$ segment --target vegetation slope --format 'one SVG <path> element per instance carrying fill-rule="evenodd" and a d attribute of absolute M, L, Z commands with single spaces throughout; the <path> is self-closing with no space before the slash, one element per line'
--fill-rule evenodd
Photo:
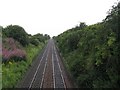
<path fill-rule="evenodd" d="M 119 88 L 120 86 L 120 54 L 120 29 L 120 3 L 117 3 L 119 4 L 113 6 L 111 10 L 109 10 L 108 14 L 104 20 L 102 22 L 94 24 L 95 25 L 86 25 L 84 22 L 80 23 L 80 25 L 66 31 L 54 38 L 64 58 L 64 62 L 67 68 L 68 69 L 75 80 L 77 84 L 78 87 L 83 88 Z"/>
<path fill-rule="evenodd" d="M 0 44 L 2 48 L 2 54 L 1 52 L 2 60 L 2 88 L 12 88 L 16 86 L 17 84 L 22 78 L 27 70 L 28 70 L 36 56 L 37 56 L 37 54 L 41 52 L 41 51 L 44 47 L 48 39 L 50 38 L 49 35 L 45 34 L 45 35 L 39 33 L 35 35 L 31 35 L 26 32 L 23 27 L 16 25 L 10 25 L 6 27 L 5 28 L 1 27 L 2 31 L 2 44 Z"/>

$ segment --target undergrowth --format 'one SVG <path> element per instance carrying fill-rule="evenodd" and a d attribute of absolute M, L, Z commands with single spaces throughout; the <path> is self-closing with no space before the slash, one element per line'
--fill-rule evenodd
<path fill-rule="evenodd" d="M 44 44 L 42 43 L 38 46 L 31 45 L 31 44 L 26 47 L 25 46 L 25 50 L 27 54 L 27 59 L 22 61 L 15 62 L 12 60 L 6 64 L 2 64 L 2 88 L 11 88 L 15 87 L 17 83 L 21 80 L 23 76 L 28 69 L 29 67 L 32 63 L 34 57 L 41 51 L 44 46 Z"/>

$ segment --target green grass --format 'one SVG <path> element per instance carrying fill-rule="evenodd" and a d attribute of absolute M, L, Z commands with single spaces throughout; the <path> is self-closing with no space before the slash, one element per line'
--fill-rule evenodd
<path fill-rule="evenodd" d="M 34 57 L 39 53 L 37 52 L 40 52 L 44 46 L 44 44 L 42 43 L 38 46 L 36 46 L 30 45 L 25 48 L 27 55 L 27 60 L 25 61 L 14 62 L 10 62 L 7 64 L 2 64 L 2 87 L 5 88 L 11 88 L 15 87 L 20 80 L 21 80 L 25 73 L 28 69 L 32 62 Z"/>

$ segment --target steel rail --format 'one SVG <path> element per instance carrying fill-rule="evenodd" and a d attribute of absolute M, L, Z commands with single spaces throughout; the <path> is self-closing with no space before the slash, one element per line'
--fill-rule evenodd
<path fill-rule="evenodd" d="M 55 80 L 54 67 L 54 62 L 53 58 L 54 60 L 53 56 L 53 52 L 54 48 L 52 46 L 52 60 L 53 72 L 53 86 L 55 89 Z"/>
<path fill-rule="evenodd" d="M 44 70 L 42 74 L 42 80 L 40 86 L 40 88 L 42 88 L 44 80 L 45 73 L 48 61 L 47 63 L 48 59 L 48 57 L 50 50 L 49 48 L 47 55 L 45 65 Z"/>
<path fill-rule="evenodd" d="M 55 45 L 54 47 L 55 55 L 57 60 L 60 71 L 63 83 L 65 90 L 66 88 L 66 86 L 65 81 L 63 75 L 63 73 L 61 67 L 59 63 L 58 57 L 55 49 Z"/>
<path fill-rule="evenodd" d="M 30 89 L 35 79 L 38 72 L 38 68 L 39 69 L 44 56 L 45 56 L 46 51 L 47 52 L 48 44 L 46 48 L 40 61 L 35 73 L 29 86 L 28 89 Z"/>

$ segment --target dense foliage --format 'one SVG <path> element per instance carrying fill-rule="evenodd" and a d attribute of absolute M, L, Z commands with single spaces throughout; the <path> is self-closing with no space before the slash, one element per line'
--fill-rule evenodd
<path fill-rule="evenodd" d="M 57 44 L 64 58 L 64 63 L 65 61 L 66 66 L 71 73 L 75 79 L 78 86 L 78 87 L 85 88 L 85 87 L 92 88 L 116 88 L 120 87 L 120 59 L 119 61 L 120 55 L 119 57 L 120 51 L 120 39 L 119 41 L 120 35 L 120 10 L 120 3 L 119 3 L 115 6 L 113 6 L 113 7 L 109 12 L 107 17 L 100 23 L 88 26 L 84 23 L 80 23 L 80 26 L 78 26 L 69 30 L 68 30 L 61 34 L 56 37 L 55 38 Z"/>
<path fill-rule="evenodd" d="M 24 49 L 23 51 L 21 44 L 20 46 L 19 42 L 16 41 L 12 38 L 6 38 L 4 39 L 3 37 L 2 51 L 2 62 L 4 62 L 4 63 L 9 61 L 12 60 L 16 61 L 21 60 L 25 60 L 26 58 L 26 53 Z"/>
<path fill-rule="evenodd" d="M 3 36 L 1 41 L 0 44 L 0 51 L 0 56 L 2 56 L 2 87 L 5 88 L 10 88 L 15 87 L 17 83 L 21 80 L 27 70 L 31 65 L 32 63 L 43 48 L 45 45 L 48 39 L 50 38 L 49 35 L 45 34 L 45 35 L 40 34 L 32 35 L 28 34 L 21 26 L 15 25 L 10 25 L 4 28 L 0 26 L 0 31 L 2 31 L 2 33 L 0 33 L 0 36 Z M 1 84 L 1 80 L 0 82 Z"/>
<path fill-rule="evenodd" d="M 14 59 L 9 61 L 7 64 L 5 63 L 2 64 L 2 87 L 5 88 L 11 88 L 16 87 L 16 86 L 24 76 L 25 72 L 28 70 L 31 65 L 33 61 L 40 52 L 44 46 L 44 44 L 42 43 L 40 43 L 39 46 L 29 45 L 26 47 L 25 48 L 26 54 L 27 52 L 26 61 L 22 60 L 20 61 L 14 62 Z"/>
<path fill-rule="evenodd" d="M 29 34 L 25 31 L 23 27 L 16 25 L 10 25 L 8 26 L 4 28 L 3 28 L 2 32 L 3 36 L 3 39 L 5 37 L 12 38 L 16 40 L 22 44 L 22 46 L 26 46 L 30 43 L 37 46 L 39 43 L 39 42 L 43 42 L 46 43 L 44 42 L 50 38 L 50 36 L 46 34 L 45 35 L 41 34 L 37 33 L 39 34 L 33 35 L 33 36 Z"/>
<path fill-rule="evenodd" d="M 36 46 L 40 45 L 39 44 L 39 42 L 41 42 L 45 43 L 46 40 L 50 39 L 50 36 L 46 34 L 44 35 L 39 33 L 37 34 L 36 34 L 31 37 L 31 35 L 29 35 L 30 41 L 30 43 Z"/>
<path fill-rule="evenodd" d="M 3 29 L 3 36 L 9 37 L 14 39 L 18 41 L 19 42 L 24 46 L 28 45 L 29 39 L 28 41 L 28 36 L 24 29 L 21 27 L 17 25 L 11 25 L 7 26 L 7 27 Z"/>
<path fill-rule="evenodd" d="M 44 35 L 40 34 L 32 35 L 34 36 L 27 34 L 27 33 L 21 26 L 15 25 L 10 25 L 4 28 L 2 27 L 0 27 L 3 32 L 2 33 L 3 35 L 2 44 L 3 42 L 2 47 L 2 53 L 3 51 L 2 56 L 2 62 L 4 63 L 12 60 L 17 61 L 22 60 L 26 60 L 26 55 L 27 55 L 25 51 L 26 50 L 21 49 L 24 47 L 26 47 L 30 44 L 32 44 L 36 46 L 39 46 L 40 43 L 46 43 L 44 42 L 50 38 L 49 35 Z"/>

